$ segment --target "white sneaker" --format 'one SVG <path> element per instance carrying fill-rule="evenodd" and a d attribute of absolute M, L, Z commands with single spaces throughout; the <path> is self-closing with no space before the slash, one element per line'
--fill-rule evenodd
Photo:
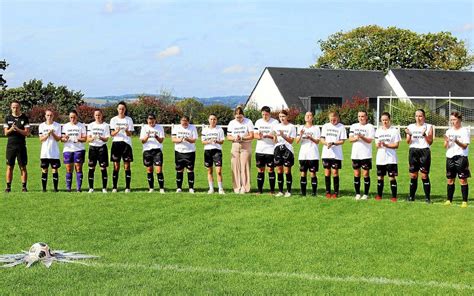
<path fill-rule="evenodd" d="M 194 194 L 194 192 L 195 194 L 194 189 L 190 188 L 192 189 L 189 189 L 189 193 L 191 194 Z"/>
<path fill-rule="evenodd" d="M 181 188 L 177 188 L 176 193 L 181 193 L 182 191 L 182 189 Z"/>
<path fill-rule="evenodd" d="M 90 188 L 92 189 L 89 189 L 88 193 L 93 193 L 94 191 L 94 189 Z"/>
<path fill-rule="evenodd" d="M 361 199 L 361 195 L 360 194 L 356 194 L 355 196 L 355 200 L 360 200 Z"/>
<path fill-rule="evenodd" d="M 286 192 L 284 196 L 287 197 L 291 197 L 291 193 L 290 192 Z"/>
<path fill-rule="evenodd" d="M 164 189 L 160 189 L 159 193 L 160 191 L 160 194 L 165 194 L 165 190 Z"/>
<path fill-rule="evenodd" d="M 245 190 L 243 189 L 242 188 L 239 192 L 239 194 L 245 194 Z"/>
<path fill-rule="evenodd" d="M 209 189 L 207 193 L 210 194 L 214 194 L 214 189 Z"/>
<path fill-rule="evenodd" d="M 112 193 L 117 193 L 117 189 L 113 188 L 115 189 L 112 189 Z"/>
<path fill-rule="evenodd" d="M 222 189 L 220 189 L 219 192 L 220 195 L 224 195 L 225 193 L 226 192 Z"/>
<path fill-rule="evenodd" d="M 361 200 L 367 200 L 368 198 L 368 196 L 364 194 L 361 198 Z"/>
<path fill-rule="evenodd" d="M 279 192 L 275 195 L 277 197 L 281 197 L 285 195 L 281 192 Z"/>
<path fill-rule="evenodd" d="M 107 189 L 103 188 L 105 189 L 102 189 L 102 193 L 106 194 L 107 193 Z"/>
<path fill-rule="evenodd" d="M 150 188 L 148 192 L 149 193 L 153 193 L 154 191 L 154 189 Z"/>
<path fill-rule="evenodd" d="M 130 193 L 131 192 L 130 189 L 125 189 L 124 193 L 125 192 L 126 193 Z"/>

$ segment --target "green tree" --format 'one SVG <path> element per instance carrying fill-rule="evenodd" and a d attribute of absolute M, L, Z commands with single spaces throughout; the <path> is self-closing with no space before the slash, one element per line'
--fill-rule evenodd
<path fill-rule="evenodd" d="M 41 80 L 34 79 L 23 83 L 22 87 L 5 89 L 0 91 L 0 95 L 1 99 L 0 103 L 0 107 L 4 113 L 8 112 L 10 103 L 11 101 L 16 100 L 20 102 L 22 106 L 22 111 L 25 112 L 31 110 L 34 106 L 43 105 L 52 105 L 56 106 L 56 110 L 62 114 L 71 110 L 84 103 L 83 98 L 83 94 L 79 91 L 70 90 L 65 86 L 56 86 L 50 82 L 45 86 Z"/>
<path fill-rule="evenodd" d="M 189 116 L 191 123 L 194 120 L 198 119 L 199 115 L 203 110 L 204 109 L 204 105 L 195 98 L 186 98 L 176 103 L 177 107 L 181 110 L 183 114 Z"/>
<path fill-rule="evenodd" d="M 0 89 L 4 90 L 8 86 L 6 85 L 6 81 L 3 77 L 3 74 L 0 74 Z M 8 65 L 5 60 L 1 60 L 3 61 L 0 61 L 0 70 L 6 70 L 6 69 Z"/>
<path fill-rule="evenodd" d="M 464 42 L 459 40 L 449 32 L 419 34 L 412 31 L 393 27 L 384 28 L 374 25 L 370 25 L 356 28 L 348 32 L 338 32 L 329 36 L 327 40 L 318 40 L 322 54 L 318 59 L 316 63 L 309 67 L 316 68 L 371 70 L 383 70 L 387 72 L 393 68 L 436 69 L 455 70 L 467 68 L 474 63 L 474 55 L 470 55 Z"/>

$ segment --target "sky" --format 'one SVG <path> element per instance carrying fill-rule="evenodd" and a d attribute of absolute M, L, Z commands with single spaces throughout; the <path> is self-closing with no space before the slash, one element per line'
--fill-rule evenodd
<path fill-rule="evenodd" d="M 98 1 L 92 0 L 46 1 L 0 0 L 0 60 L 6 59 L 9 66 L 3 75 L 11 89 L 31 79 L 39 79 L 82 92 L 87 97 L 142 93 L 160 93 L 163 89 L 179 97 L 205 97 L 235 95 L 249 95 L 265 67 L 309 67 L 321 53 L 317 41 L 326 39 L 333 33 L 373 24 L 384 27 L 393 26 L 421 33 L 448 31 L 461 40 L 466 42 L 470 52 L 474 53 L 474 0 L 432 1 L 368 1 L 256 1 L 157 1 Z"/>

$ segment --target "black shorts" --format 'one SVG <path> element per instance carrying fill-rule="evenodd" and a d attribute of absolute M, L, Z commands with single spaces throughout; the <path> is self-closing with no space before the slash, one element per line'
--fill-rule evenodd
<path fill-rule="evenodd" d="M 281 166 L 290 167 L 294 165 L 294 154 L 284 145 L 279 145 L 275 148 L 274 153 L 274 165 L 277 166 Z"/>
<path fill-rule="evenodd" d="M 368 158 L 370 159 L 352 159 L 352 166 L 354 170 L 361 169 L 361 168 L 364 170 L 368 170 L 372 169 L 372 159 Z"/>
<path fill-rule="evenodd" d="M 61 167 L 61 163 L 60 159 L 53 159 L 47 158 L 44 158 L 40 159 L 40 167 L 43 169 L 47 169 L 50 165 L 52 169 L 57 169 Z"/>
<path fill-rule="evenodd" d="M 305 172 L 309 170 L 312 173 L 314 173 L 318 171 L 319 167 L 319 160 L 299 160 L 300 168 L 300 172 Z"/>
<path fill-rule="evenodd" d="M 376 166 L 377 170 L 377 176 L 384 176 L 388 174 L 389 177 L 394 177 L 398 176 L 398 165 L 396 164 L 389 164 L 385 165 L 378 165 Z"/>
<path fill-rule="evenodd" d="M 465 156 L 454 156 L 454 157 L 446 159 L 446 177 L 449 179 L 455 179 L 457 175 L 460 179 L 465 179 L 470 177 L 471 176 L 469 166 L 469 162 L 467 157 Z"/>
<path fill-rule="evenodd" d="M 143 163 L 145 167 L 158 166 L 162 166 L 163 164 L 163 154 L 161 149 L 157 148 L 158 149 L 154 149 L 148 150 L 143 152 Z"/>
<path fill-rule="evenodd" d="M 265 166 L 272 168 L 275 166 L 274 161 L 274 155 L 272 154 L 268 154 L 256 153 L 255 157 L 256 159 L 256 167 L 259 168 L 265 168 Z"/>
<path fill-rule="evenodd" d="M 109 163 L 108 156 L 108 152 L 107 145 L 103 145 L 99 147 L 95 146 L 89 146 L 88 165 L 90 167 L 95 167 L 98 162 L 101 168 L 105 168 L 108 167 Z"/>
<path fill-rule="evenodd" d="M 414 173 L 420 171 L 427 174 L 429 173 L 431 164 L 431 152 L 429 148 L 421 148 L 423 149 L 415 148 L 410 148 L 409 151 L 409 171 L 410 173 Z"/>
<path fill-rule="evenodd" d="M 120 162 L 122 158 L 124 162 L 133 162 L 133 154 L 132 147 L 126 143 L 122 141 L 118 141 L 120 142 L 114 142 L 112 143 L 111 154 L 111 161 L 114 162 Z"/>
<path fill-rule="evenodd" d="M 19 165 L 22 166 L 26 166 L 28 161 L 27 149 L 25 145 L 11 146 L 7 145 L 6 152 L 6 164 L 12 167 L 15 165 L 15 161 L 17 160 Z"/>
<path fill-rule="evenodd" d="M 205 150 L 204 153 L 204 163 L 205 167 L 209 168 L 213 166 L 213 164 L 217 167 L 222 167 L 222 151 L 219 149 L 213 149 L 209 150 Z"/>
<path fill-rule="evenodd" d="M 337 159 L 331 158 L 329 159 L 322 159 L 322 165 L 324 169 L 341 169 L 342 167 L 342 161 Z"/>
<path fill-rule="evenodd" d="M 179 171 L 184 170 L 182 169 L 186 168 L 191 171 L 195 170 L 194 169 L 195 161 L 195 152 L 183 153 L 182 153 L 175 151 L 175 160 L 176 170 Z"/>

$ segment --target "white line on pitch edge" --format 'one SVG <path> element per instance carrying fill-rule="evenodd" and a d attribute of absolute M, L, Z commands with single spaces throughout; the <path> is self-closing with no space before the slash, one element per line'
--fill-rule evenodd
<path fill-rule="evenodd" d="M 126 264 L 122 263 L 100 264 L 96 264 L 89 265 L 95 267 L 130 269 L 142 269 L 170 271 L 185 273 L 197 273 L 220 274 L 234 274 L 247 276 L 294 279 L 299 279 L 311 281 L 332 282 L 361 283 L 365 283 L 383 285 L 410 286 L 417 286 L 437 288 L 443 288 L 459 290 L 474 290 L 474 286 L 465 284 L 461 284 L 433 281 L 422 281 L 402 279 L 392 279 L 380 277 L 361 277 L 351 276 L 343 277 L 320 275 L 307 273 L 281 272 L 268 272 L 248 271 L 228 269 L 214 269 L 210 268 L 186 266 L 152 264 L 154 265 L 138 264 Z"/>

